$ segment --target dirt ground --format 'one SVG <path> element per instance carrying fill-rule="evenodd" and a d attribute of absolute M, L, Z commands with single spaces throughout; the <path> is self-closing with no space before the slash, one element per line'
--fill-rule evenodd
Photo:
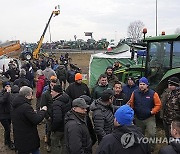
<path fill-rule="evenodd" d="M 90 54 L 86 53 L 71 53 L 70 56 L 72 59 L 72 63 L 75 64 L 82 69 L 82 73 L 87 73 L 88 75 L 88 68 L 90 56 Z M 44 136 L 45 128 L 44 124 L 40 124 L 42 125 L 38 125 L 38 129 L 41 141 L 41 146 L 40 148 L 41 154 L 49 154 L 46 151 L 46 146 L 44 142 Z M 1 123 L 0 126 L 0 154 L 15 154 L 15 152 L 10 150 L 9 150 L 7 146 L 4 146 L 3 137 L 3 129 Z M 157 136 L 160 137 L 164 137 L 164 131 L 160 128 L 158 128 L 157 131 Z M 159 150 L 164 144 L 157 144 L 153 154 L 157 154 Z M 9 56 L 17 57 L 17 54 L 12 54 Z M 96 144 L 93 148 L 93 150 L 94 152 L 97 146 Z M 35 101 L 34 100 L 33 103 L 33 107 L 35 103 Z M 58 55 L 59 57 L 59 54 Z"/>

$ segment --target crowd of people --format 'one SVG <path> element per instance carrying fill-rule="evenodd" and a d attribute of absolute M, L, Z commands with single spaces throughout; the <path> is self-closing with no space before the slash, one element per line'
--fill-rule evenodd
<path fill-rule="evenodd" d="M 127 154 L 131 153 L 146 154 L 151 153 L 157 145 L 153 143 L 143 142 L 142 138 L 147 137 L 152 138 L 156 138 L 156 121 L 155 116 L 162 109 L 162 117 L 166 136 L 168 140 L 168 145 L 159 150 L 159 154 L 174 154 L 180 152 L 180 144 L 179 140 L 180 136 L 180 83 L 178 77 L 171 77 L 168 81 L 168 90 L 161 102 L 157 92 L 149 88 L 149 83 L 147 78 L 143 77 L 136 81 L 132 76 L 128 76 L 126 84 L 120 82 L 118 77 L 113 73 L 119 63 L 116 61 L 114 66 L 108 66 L 104 73 L 100 75 L 95 86 L 90 90 L 87 84 L 82 81 L 83 77 L 79 69 L 71 64 L 69 68 L 58 60 L 40 58 L 39 60 L 26 62 L 19 69 L 16 62 L 10 62 L 8 70 L 4 74 L 8 79 L 2 82 L 2 90 L 0 94 L 0 121 L 4 129 L 4 144 L 8 146 L 11 150 L 15 150 L 19 154 L 40 154 L 40 138 L 38 132 L 37 126 L 42 123 L 45 131 L 44 136 L 44 140 L 47 152 L 54 154 L 91 154 L 93 145 L 97 145 L 95 150 L 97 154 L 116 154 L 120 153 Z M 32 104 L 32 100 L 35 100 L 35 108 Z M 11 138 L 11 125 L 13 131 L 13 135 Z"/>

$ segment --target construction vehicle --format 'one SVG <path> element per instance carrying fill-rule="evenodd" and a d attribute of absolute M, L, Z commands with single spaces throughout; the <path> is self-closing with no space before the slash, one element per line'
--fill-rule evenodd
<path fill-rule="evenodd" d="M 0 56 L 7 54 L 11 52 L 19 50 L 21 48 L 20 41 L 18 40 L 14 41 L 9 41 L 2 44 L 0 44 Z"/>
<path fill-rule="evenodd" d="M 21 57 L 25 57 L 23 58 L 29 60 L 33 58 L 34 59 L 38 59 L 40 55 L 40 53 L 40 51 L 43 41 L 45 35 L 48 27 L 53 16 L 54 14 L 54 17 L 60 14 L 60 9 L 58 4 L 57 8 L 56 6 L 54 11 L 52 11 L 52 12 L 49 19 L 47 24 L 46 25 L 42 35 L 41 36 L 39 42 L 38 40 L 38 44 L 37 46 L 33 52 L 27 52 L 29 51 L 22 52 Z M 41 55 L 43 56 L 47 56 L 47 54 L 43 53 Z"/>
<path fill-rule="evenodd" d="M 126 82 L 128 76 L 133 76 L 138 79 L 139 78 L 143 76 L 147 77 L 150 83 L 150 88 L 154 89 L 160 96 L 167 87 L 167 81 L 170 77 L 175 76 L 179 78 L 180 78 L 180 34 L 175 34 L 173 35 L 164 35 L 153 37 L 148 37 L 143 40 L 147 43 L 147 48 L 146 52 L 143 56 L 139 57 L 141 59 L 139 63 L 135 65 L 129 65 L 125 68 L 123 68 L 115 72 L 117 74 L 121 74 L 121 79 L 122 77 L 123 82 Z"/>

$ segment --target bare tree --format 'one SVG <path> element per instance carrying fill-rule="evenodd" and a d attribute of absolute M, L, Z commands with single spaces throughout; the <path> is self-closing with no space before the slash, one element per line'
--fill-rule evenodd
<path fill-rule="evenodd" d="M 180 34 L 180 28 L 176 28 L 175 33 L 176 34 Z"/>
<path fill-rule="evenodd" d="M 132 38 L 135 42 L 136 41 L 142 38 L 142 33 L 143 35 L 142 31 L 144 27 L 144 23 L 142 21 L 138 20 L 138 21 L 131 22 L 129 26 L 128 27 L 128 32 L 127 30 L 128 36 L 128 37 Z"/>

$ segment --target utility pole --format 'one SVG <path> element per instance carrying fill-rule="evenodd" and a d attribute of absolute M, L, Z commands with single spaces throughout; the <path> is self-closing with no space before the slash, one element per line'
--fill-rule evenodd
<path fill-rule="evenodd" d="M 157 18 L 157 0 L 156 1 L 156 37 L 157 35 L 157 21 L 158 23 Z"/>

